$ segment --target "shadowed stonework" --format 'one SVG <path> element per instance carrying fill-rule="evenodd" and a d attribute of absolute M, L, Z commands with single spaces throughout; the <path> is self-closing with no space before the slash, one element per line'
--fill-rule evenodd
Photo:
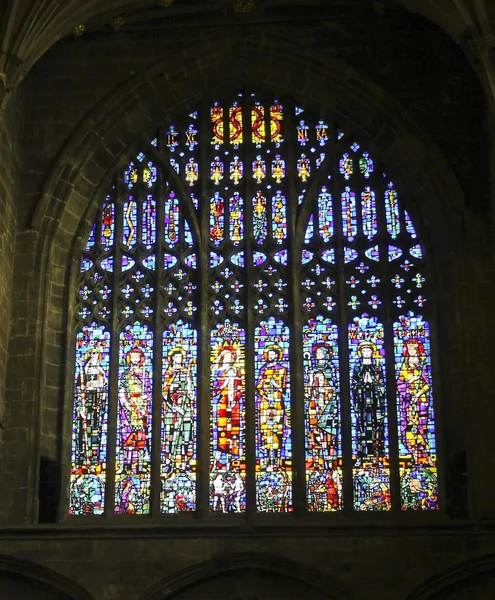
<path fill-rule="evenodd" d="M 39 1 L 36 14 L 17 0 L 0 6 L 0 173 L 0 552 L 0 597 L 43 600 L 135 600 L 196 599 L 261 600 L 266 598 L 431 600 L 493 597 L 495 493 L 493 437 L 494 280 L 493 243 L 494 122 L 493 9 L 489 2 L 370 2 L 261 0 L 255 3 L 125 0 L 80 3 Z M 212 341 L 177 350 L 171 332 L 157 344 L 123 336 L 120 388 L 118 352 L 100 359 L 104 375 L 93 369 L 85 339 L 77 356 L 80 265 L 94 221 L 110 215 L 103 206 L 111 187 L 156 133 L 203 104 L 254 92 L 325 116 L 329 131 L 339 128 L 368 150 L 376 172 L 393 182 L 425 251 L 429 289 L 425 308 L 430 326 L 431 356 L 420 331 L 410 353 L 431 358 L 434 395 L 440 510 L 400 510 L 412 507 L 411 495 L 420 494 L 425 507 L 432 481 L 425 479 L 401 489 L 399 478 L 390 480 L 391 510 L 352 510 L 352 485 L 343 500 L 344 510 L 306 510 L 306 506 L 337 508 L 338 502 L 314 490 L 305 497 L 306 470 L 342 459 L 342 478 L 357 477 L 351 438 L 343 436 L 342 448 L 331 445 L 340 430 L 327 421 L 326 437 L 312 429 L 304 438 L 304 423 L 326 414 L 317 401 L 334 393 L 338 372 L 343 402 L 342 431 L 353 431 L 352 392 L 348 356 L 316 308 L 283 308 L 276 341 L 257 331 L 254 303 L 243 317 L 247 334 L 261 339 L 239 352 L 244 337 L 224 329 L 227 314 L 213 331 L 207 285 L 191 299 L 202 318 L 181 316 L 189 337 Z M 113 447 L 107 462 L 93 460 L 94 470 L 115 469 L 121 457 L 124 468 L 146 470 L 139 444 L 146 426 L 131 428 L 118 455 L 117 419 L 131 422 L 132 399 L 153 388 L 158 408 L 149 423 L 154 445 L 149 450 L 150 472 L 163 461 L 164 478 L 182 447 L 197 478 L 197 509 L 173 514 L 159 508 L 171 499 L 156 486 L 149 498 L 150 510 L 131 511 L 133 481 L 104 482 L 108 499 L 119 497 L 120 511 L 69 515 L 69 484 L 74 436 L 81 468 L 93 459 L 85 453 L 87 415 L 72 409 L 104 401 L 107 382 Z M 396 473 L 411 466 L 399 460 L 429 461 L 431 439 L 418 434 L 428 419 L 424 412 L 425 384 L 411 401 L 409 346 L 397 341 L 395 363 L 374 356 L 388 372 L 388 392 L 370 392 L 380 410 L 386 394 L 391 434 L 386 448 L 372 418 L 360 437 L 362 459 L 376 455 Z M 272 394 L 269 418 L 280 418 L 296 433 L 282 459 L 294 482 L 293 509 L 282 514 L 256 510 L 256 466 L 272 468 L 288 436 L 247 417 L 245 433 L 237 417 L 229 416 L 233 431 L 220 420 L 245 398 L 248 416 L 265 401 L 262 393 L 269 381 L 292 387 L 290 416 L 283 405 L 288 396 Z M 210 187 L 201 183 L 196 197 L 185 208 L 193 246 L 186 244 L 187 228 L 180 222 L 181 245 L 166 253 L 184 262 L 194 252 L 209 285 L 207 260 L 194 244 L 221 224 L 210 213 Z M 172 433 L 173 419 L 161 421 L 161 399 L 173 406 L 174 381 L 180 371 L 185 391 L 200 389 L 197 410 L 198 435 L 186 426 L 180 439 Z M 287 216 L 287 236 L 313 255 L 333 249 L 307 232 L 312 214 L 314 228 L 327 217 L 309 201 L 300 205 L 298 220 Z M 219 485 L 235 487 L 235 476 L 210 488 L 209 474 L 231 467 L 239 438 L 246 445 L 247 501 L 221 495 Z M 267 175 L 286 197 L 297 190 L 307 166 L 296 144 Z M 261 345 L 284 345 L 284 334 L 300 331 L 306 314 L 315 320 L 313 329 L 328 338 L 322 343 L 298 340 L 300 363 L 281 354 L 278 367 Z M 231 265 L 240 237 L 239 198 L 229 204 L 229 248 L 211 245 Z M 160 371 L 150 370 L 137 396 L 131 371 L 133 341 Z M 231 405 L 221 389 L 230 359 L 240 373 L 244 363 L 254 368 L 231 386 Z M 337 254 L 352 256 L 352 228 L 341 214 Z M 335 310 L 361 299 L 351 289 L 343 266 Z M 392 304 L 375 321 L 402 340 Z M 383 482 L 359 504 L 387 506 L 388 483 Z M 393 220 L 379 204 L 377 244 L 384 244 Z M 109 286 L 124 290 L 126 272 L 105 271 Z M 258 156 L 243 147 L 236 156 L 247 171 Z M 401 377 L 402 421 L 390 391 Z M 247 234 L 248 210 L 242 242 L 245 252 L 262 251 Z M 286 224 L 272 229 L 274 247 L 265 252 L 274 257 Z M 112 316 L 98 321 L 117 331 L 128 324 Z M 208 170 L 217 157 L 207 150 L 196 161 Z M 141 234 L 138 258 L 146 258 L 152 241 Z M 93 387 L 82 380 L 75 359 L 87 366 Z M 346 168 L 339 155 L 332 177 L 345 177 Z M 325 393 L 308 392 L 314 380 L 325 381 Z M 174 177 L 159 147 L 160 170 Z M 413 303 L 418 294 L 414 282 L 404 292 Z M 365 219 L 369 236 L 374 228 L 371 208 Z M 109 431 L 95 416 L 91 431 Z M 276 481 L 263 488 L 266 507 Z M 301 274 L 303 265 L 289 264 L 286 272 Z M 272 451 L 256 456 L 255 441 Z M 394 291 L 394 271 L 382 284 Z M 188 369 L 174 368 L 183 352 Z M 220 407 L 210 420 L 209 398 Z M 372 352 L 385 357 L 379 337 Z M 242 176 L 227 164 L 223 176 Z M 289 306 L 301 291 L 282 296 Z M 243 285 L 258 281 L 247 271 Z M 115 214 L 125 215 L 123 199 Z M 223 515 L 222 498 L 231 509 Z M 169 303 L 157 298 L 163 312 Z M 343 198 L 352 209 L 352 194 Z M 157 202 L 158 216 L 167 207 Z M 346 307 L 335 319 L 346 319 Z"/>

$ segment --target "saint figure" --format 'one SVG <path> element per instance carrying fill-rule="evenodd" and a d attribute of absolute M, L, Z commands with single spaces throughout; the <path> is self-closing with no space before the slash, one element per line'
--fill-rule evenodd
<path fill-rule="evenodd" d="M 265 364 L 261 367 L 256 387 L 258 399 L 257 408 L 261 446 L 266 458 L 266 467 L 273 469 L 279 466 L 284 443 L 284 434 L 286 414 L 285 400 L 287 381 L 287 368 L 281 364 L 282 350 L 278 345 L 274 344 L 267 347 L 263 354 Z"/>
<path fill-rule="evenodd" d="M 236 366 L 237 352 L 232 346 L 224 346 L 219 349 L 218 355 L 213 364 L 212 390 L 213 422 L 214 438 L 217 442 L 214 458 L 213 471 L 221 463 L 226 469 L 230 468 L 231 461 L 239 458 L 240 448 L 241 405 L 243 394 L 243 380 L 241 370 Z"/>
<path fill-rule="evenodd" d="M 331 458 L 335 455 L 336 450 L 339 418 L 338 411 L 338 399 L 336 395 L 334 369 L 331 361 L 332 355 L 332 348 L 327 343 L 315 343 L 312 349 L 311 364 L 306 391 L 307 405 L 309 424 L 308 438 L 309 449 L 313 451 L 316 456 L 323 456 L 325 470 L 329 470 Z"/>
<path fill-rule="evenodd" d="M 148 422 L 151 412 L 150 406 L 152 395 L 152 382 L 145 367 L 145 354 L 139 347 L 133 347 L 126 355 L 125 360 L 127 366 L 119 381 L 120 434 L 122 448 L 124 455 L 123 464 L 125 472 L 139 473 L 147 471 L 146 463 L 150 456 L 149 437 L 149 426 Z"/>
<path fill-rule="evenodd" d="M 164 377 L 163 394 L 165 413 L 164 439 L 165 445 L 166 461 L 183 464 L 187 462 L 193 431 L 193 411 L 195 394 L 193 380 L 191 375 L 192 361 L 185 365 L 186 353 L 183 348 L 175 347 L 168 353 L 168 365 Z"/>
<path fill-rule="evenodd" d="M 90 348 L 84 357 L 84 363 L 78 361 L 80 369 L 77 385 L 76 400 L 77 435 L 77 452 L 80 464 L 89 465 L 97 465 L 100 459 L 103 418 L 106 407 L 107 389 L 107 379 L 106 374 L 101 364 L 102 356 L 99 350 Z"/>
<path fill-rule="evenodd" d="M 417 339 L 410 339 L 405 342 L 403 353 L 404 358 L 397 381 L 397 386 L 399 398 L 401 435 L 405 446 L 412 456 L 414 463 L 419 463 L 421 459 L 426 459 L 431 465 L 430 449 L 427 440 L 428 414 L 428 394 L 430 386 L 426 368 L 426 359 L 424 347 Z"/>
<path fill-rule="evenodd" d="M 357 350 L 359 359 L 353 369 L 351 384 L 352 399 L 356 417 L 357 439 L 357 452 L 358 460 L 356 466 L 360 466 L 363 459 L 368 459 L 378 463 L 380 458 L 384 456 L 385 446 L 385 427 L 386 395 L 384 379 L 381 368 L 377 361 L 377 352 L 376 345 L 369 341 L 362 341 L 359 345 Z"/>

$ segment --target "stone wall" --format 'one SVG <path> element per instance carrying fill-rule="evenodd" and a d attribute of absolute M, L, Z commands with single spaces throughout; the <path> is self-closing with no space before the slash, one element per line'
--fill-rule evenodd
<path fill-rule="evenodd" d="M 488 132 L 484 123 L 485 100 L 473 71 L 447 36 L 419 18 L 407 28 L 400 11 L 383 19 L 372 12 L 334 27 L 307 21 L 297 28 L 292 25 L 203 27 L 180 24 L 174 29 L 134 32 L 102 30 L 56 44 L 28 75 L 17 98 L 11 99 L 0 136 L 0 159 L 4 176 L 0 181 L 0 201 L 4 203 L 5 233 L 0 236 L 0 365 L 8 367 L 0 492 L 0 551 L 26 562 L 16 570 L 32 575 L 33 596 L 18 588 L 18 597 L 46 598 L 52 585 L 54 597 L 94 600 L 226 597 L 230 600 L 262 598 L 263 589 L 274 590 L 293 575 L 294 580 L 281 597 L 290 598 L 306 584 L 313 597 L 422 600 L 460 597 L 462 586 L 489 590 L 495 541 L 491 522 L 495 513 L 495 455 L 491 447 L 495 407 L 493 400 L 493 271 Z M 422 219 L 422 235 L 430 252 L 437 309 L 437 416 L 441 451 L 439 461 L 443 479 L 443 513 L 425 523 L 421 515 L 397 515 L 395 526 L 387 515 L 367 515 L 342 523 L 336 514 L 295 524 L 292 516 L 275 526 L 225 520 L 168 520 L 153 524 L 147 520 L 123 521 L 120 528 L 95 521 L 54 523 L 65 518 L 70 429 L 71 294 L 78 253 L 102 195 L 100 190 L 125 153 L 144 134 L 199 99 L 245 86 L 273 90 L 326 109 L 339 123 L 376 151 L 406 194 L 409 208 Z M 12 594 L 15 578 L 0 578 L 0 594 Z M 10 285 L 14 255 L 15 206 L 18 214 L 14 284 Z M 258 591 L 242 591 L 254 577 Z M 15 565 L 0 562 L 0 571 L 11 572 Z M 40 516 L 53 525 L 35 526 Z M 10 323 L 8 363 L 5 358 Z M 0 407 L 3 376 L 0 370 Z M 41 510 L 38 503 L 41 476 Z"/>
<path fill-rule="evenodd" d="M 12 107 L 3 115 L 2 126 L 0 130 L 0 171 L 2 175 L 0 179 L 0 213 L 2 217 L 2 229 L 0 233 L 0 385 L 0 419 L 4 421 L 5 380 L 11 311 L 11 296 L 14 261 L 17 207 L 19 202 L 18 191 L 23 156 L 22 139 L 23 115 L 24 105 L 21 93 L 17 93 L 12 100 Z"/>
<path fill-rule="evenodd" d="M 19 451 L 19 445 L 22 447 L 26 432 L 11 428 L 13 408 L 6 393 L 7 359 L 12 347 L 12 340 L 9 341 L 11 330 L 12 288 L 15 254 L 17 208 L 19 204 L 19 183 L 22 177 L 23 158 L 23 142 L 24 104 L 23 93 L 19 90 L 11 99 L 12 101 L 7 110 L 2 116 L 0 132 L 0 211 L 2 228 L 0 234 L 0 422 L 0 452 L 3 473 L 0 473 L 0 515 L 8 516 L 11 505 L 11 495 L 16 486 L 13 478 L 4 475 L 14 461 L 14 455 Z"/>
<path fill-rule="evenodd" d="M 488 587 L 495 571 L 493 530 L 468 527 L 459 528 L 386 526 L 380 527 L 356 526 L 352 529 L 311 526 L 298 528 L 283 527 L 284 533 L 276 531 L 277 527 L 250 529 L 225 525 L 199 530 L 192 524 L 181 532 L 174 526 L 157 529 L 143 525 L 139 531 L 103 528 L 88 528 L 85 532 L 72 528 L 3 533 L 0 538 L 0 551 L 17 556 L 21 560 L 24 576 L 50 585 L 74 600 L 163 600 L 167 599 L 196 600 L 223 597 L 227 600 L 276 600 L 303 598 L 310 600 L 435 600 L 455 598 L 459 590 L 471 590 L 475 593 Z M 489 600 L 480 591 L 472 600 Z M 10 567 L 19 570 L 15 561 L 11 560 Z"/>
<path fill-rule="evenodd" d="M 167 30 L 167 35 L 102 31 L 59 43 L 39 62 L 23 84 L 29 101 L 25 133 L 30 141 L 26 155 L 27 169 L 19 211 L 19 270 L 16 274 L 16 306 L 13 335 L 21 340 L 11 356 L 13 383 L 23 374 L 22 403 L 29 405 L 34 426 L 23 420 L 32 436 L 33 453 L 52 459 L 55 471 L 66 472 L 70 412 L 67 408 L 67 364 L 66 310 L 70 303 L 70 265 L 90 224 L 96 203 L 101 201 L 98 190 L 120 159 L 121 154 L 145 132 L 198 98 L 198 92 L 212 97 L 226 89 L 247 85 L 267 87 L 326 107 L 337 123 L 374 147 L 410 196 L 410 209 L 424 221 L 422 236 L 432 248 L 440 296 L 447 297 L 439 317 L 448 342 L 438 361 L 457 365 L 446 382 L 453 444 L 445 461 L 466 449 L 464 435 L 463 370 L 466 364 L 459 358 L 465 347 L 453 324 L 460 308 L 456 285 L 469 285 L 464 276 L 470 270 L 464 225 L 466 212 L 471 211 L 479 229 L 486 226 L 477 214 L 487 210 L 483 199 L 473 208 L 466 208 L 463 191 L 429 134 L 448 152 L 450 161 L 460 165 L 463 177 L 481 180 L 487 165 L 479 146 L 484 139 L 480 132 L 472 149 L 475 167 L 467 165 L 456 154 L 471 141 L 470 124 L 475 122 L 471 104 L 484 101 L 467 63 L 457 65 L 470 91 L 468 102 L 448 78 L 434 85 L 430 77 L 427 81 L 431 111 L 419 110 L 416 99 L 423 75 L 419 61 L 400 60 L 400 53 L 389 53 L 394 84 L 382 58 L 391 44 L 390 22 L 375 21 L 383 36 L 377 35 L 371 48 L 364 19 L 354 24 L 347 23 L 341 32 L 302 28 L 296 54 L 291 36 L 295 34 L 293 26 L 245 28 Z M 18 519 L 36 519 L 36 472 L 25 473 L 26 507 L 18 503 Z M 441 33 L 430 26 L 430 32 L 451 58 L 457 56 Z M 20 337 L 26 335 L 26 314 L 32 342 L 28 350 Z M 442 99 L 446 89 L 451 91 L 452 102 L 445 104 Z M 394 101 L 399 87 L 401 100 L 410 102 L 404 107 Z M 346 62 L 337 57 L 332 42 L 336 42 Z M 454 118 L 458 124 L 454 131 L 448 125 Z M 366 75 L 348 65 L 358 65 Z M 246 35 L 239 44 L 239 30 Z M 370 76 L 386 87 L 376 86 Z M 430 113 L 443 116 L 434 121 Z"/>

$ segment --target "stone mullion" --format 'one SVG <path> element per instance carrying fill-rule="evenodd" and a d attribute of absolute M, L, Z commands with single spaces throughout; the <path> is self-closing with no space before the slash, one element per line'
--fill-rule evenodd
<path fill-rule="evenodd" d="M 288 287 L 290 291 L 289 314 L 289 322 L 291 326 L 290 358 L 291 380 L 291 422 L 293 477 L 293 507 L 296 516 L 304 514 L 306 507 L 305 424 L 304 412 L 305 404 L 303 366 L 302 322 L 299 280 L 300 262 L 305 225 L 301 220 L 297 221 L 298 206 L 297 157 L 296 120 L 292 105 L 286 112 L 286 131 L 285 142 L 287 150 L 288 198 L 288 237 L 289 241 L 288 268 Z M 306 201 L 313 203 L 313 199 L 306 196 Z M 297 227 L 298 223 L 302 230 L 298 235 Z M 270 131 L 268 126 L 268 136 Z"/>
<path fill-rule="evenodd" d="M 431 373 L 430 392 L 430 400 L 433 407 L 435 434 L 435 465 L 437 469 L 438 503 L 439 509 L 446 513 L 448 500 L 447 493 L 447 470 L 448 458 L 446 448 L 445 420 L 440 417 L 443 413 L 441 404 L 444 397 L 444 388 L 441 384 L 440 367 L 442 360 L 439 345 L 435 342 L 440 339 L 439 328 L 441 320 L 440 313 L 440 304 L 438 300 L 439 294 L 436 290 L 442 288 L 442 278 L 446 277 L 445 272 L 437 268 L 437 272 L 443 273 L 433 284 L 433 257 L 429 257 L 423 241 L 427 239 L 420 228 L 418 233 L 417 221 L 414 226 L 419 237 L 415 240 L 422 245 L 424 258 L 421 267 L 426 280 L 423 284 L 424 291 L 429 309 L 423 309 L 422 313 L 429 324 L 430 340 Z"/>
<path fill-rule="evenodd" d="M 136 242 L 133 248 L 128 251 L 128 254 L 134 257 L 137 266 L 143 257 L 144 251 L 144 245 L 142 241 L 142 225 L 143 203 L 146 197 L 148 191 L 143 181 L 142 176 L 143 170 L 146 163 L 144 159 L 140 166 L 139 171 L 138 181 L 135 186 L 136 218 Z M 153 272 L 147 269 L 145 277 L 140 283 L 136 282 L 136 300 L 139 300 L 134 304 L 135 313 L 129 320 L 133 323 L 139 321 L 141 325 L 146 325 L 153 327 L 153 323 L 148 323 L 147 319 L 142 315 L 138 314 L 139 307 L 144 303 L 144 297 L 141 287 L 147 283 L 153 285 Z M 154 408 L 156 395 L 155 378 L 155 349 L 155 339 L 153 340 L 152 387 L 151 410 L 151 433 L 152 436 L 150 450 L 150 475 L 149 482 L 150 488 L 149 492 L 150 510 L 151 512 L 152 483 L 153 471 L 152 445 L 153 441 Z M 131 272 L 125 274 L 127 282 Z M 156 332 L 154 332 L 154 338 L 156 338 Z M 148 428 L 148 436 L 150 431 Z"/>
<path fill-rule="evenodd" d="M 342 463 L 343 492 L 342 494 L 343 514 L 351 514 L 353 510 L 353 479 L 352 446 L 351 393 L 349 375 L 349 349 L 347 329 L 350 315 L 347 309 L 345 280 L 344 243 L 341 202 L 342 185 L 338 167 L 338 158 L 341 145 L 337 145 L 337 150 L 332 153 L 334 159 L 332 163 L 332 202 L 334 221 L 336 260 L 336 274 L 337 292 L 339 307 L 339 317 L 338 321 L 339 329 L 339 359 L 340 381 Z"/>
<path fill-rule="evenodd" d="M 245 427 L 246 462 L 246 511 L 248 518 L 256 513 L 256 422 L 255 377 L 254 329 L 255 325 L 252 308 L 253 299 L 252 284 L 254 280 L 252 227 L 253 221 L 252 200 L 254 196 L 254 188 L 251 175 L 252 164 L 254 158 L 253 145 L 251 141 L 251 120 L 252 100 L 243 104 L 243 137 L 244 151 L 243 156 L 245 168 L 245 245 L 246 307 L 245 311 L 246 335 L 245 393 L 246 420 Z"/>
<path fill-rule="evenodd" d="M 378 229 L 379 259 L 380 274 L 382 278 L 381 286 L 384 317 L 384 336 L 387 408 L 388 440 L 388 447 L 390 471 L 390 482 L 391 512 L 398 514 L 401 509 L 398 436 L 398 427 L 396 397 L 395 364 L 393 322 L 391 303 L 394 293 L 391 281 L 388 257 L 388 247 L 389 237 L 387 229 L 385 206 L 385 195 L 387 179 L 381 177 L 383 170 L 380 165 L 370 178 L 370 186 L 375 192 Z"/>
<path fill-rule="evenodd" d="M 153 319 L 154 336 L 153 357 L 153 392 L 152 417 L 151 466 L 150 514 L 154 518 L 161 514 L 160 504 L 161 486 L 161 425 L 163 400 L 162 395 L 162 338 L 163 322 L 162 313 L 163 305 L 160 287 L 163 276 L 164 205 L 166 192 L 164 182 L 163 171 L 159 167 L 153 195 L 156 205 L 156 214 L 155 271 L 156 275 L 155 284 L 155 311 Z"/>
<path fill-rule="evenodd" d="M 84 325 L 82 318 L 76 316 L 71 323 L 68 319 L 68 331 L 67 339 L 71 341 L 66 352 L 67 363 L 69 367 L 65 382 L 66 389 L 70 391 L 70 404 L 68 408 L 69 415 L 64 418 L 64 433 L 68 432 L 70 436 L 68 468 L 62 471 L 61 484 L 61 490 L 67 489 L 69 494 L 62 495 L 58 513 L 58 517 L 61 522 L 66 516 L 70 515 L 71 487 L 73 469 L 74 423 L 75 393 L 74 384 L 76 369 L 76 358 L 77 354 L 76 343 L 77 335 Z M 79 291 L 83 285 L 87 285 L 90 280 L 87 271 L 82 277 L 80 271 L 82 261 L 88 254 L 84 248 L 79 258 L 77 275 L 72 271 L 71 283 L 75 280 L 75 286 L 70 285 L 71 293 L 68 294 L 68 305 L 73 301 L 75 306 L 72 312 L 67 310 L 73 317 L 78 314 L 78 309 L 82 304 Z M 104 326 L 109 329 L 108 321 L 102 319 Z M 94 295 L 96 288 L 94 283 L 91 287 Z M 99 208 L 96 213 L 95 222 L 99 215 Z M 92 308 L 96 313 L 98 305 Z M 93 270 L 97 267 L 95 260 Z M 92 315 L 93 321 L 97 320 Z M 61 463 L 64 464 L 64 456 Z M 92 223 L 90 233 L 93 227 Z"/>
<path fill-rule="evenodd" d="M 200 158 L 199 183 L 201 191 L 199 201 L 199 225 L 200 237 L 197 241 L 198 257 L 199 316 L 200 324 L 198 339 L 198 378 L 197 405 L 198 409 L 197 418 L 197 468 L 196 513 L 198 517 L 205 517 L 209 511 L 210 461 L 210 417 L 211 409 L 210 386 L 210 337 L 209 300 L 208 296 L 209 284 L 209 204 L 208 183 L 209 163 L 208 158 L 209 142 L 211 135 L 209 127 L 209 108 L 206 102 L 202 102 L 199 111 L 199 142 Z"/>
<path fill-rule="evenodd" d="M 122 209 L 128 190 L 120 175 L 115 184 L 116 191 L 114 200 L 115 206 L 114 247 L 114 263 L 112 292 L 113 296 L 111 338 L 110 361 L 109 398 L 107 441 L 107 466 L 105 486 L 105 506 L 104 513 L 107 518 L 111 519 L 115 512 L 116 451 L 117 429 L 119 358 L 119 340 L 120 326 L 118 314 L 119 304 L 119 279 L 121 272 L 122 253 L 120 245 L 122 230 Z"/>
<path fill-rule="evenodd" d="M 145 150 L 154 163 L 163 173 L 169 180 L 171 189 L 174 191 L 181 200 L 181 204 L 185 205 L 187 204 L 190 212 L 195 210 L 190 195 L 189 189 L 183 182 L 180 176 L 171 165 L 169 161 L 165 158 L 163 154 L 156 149 L 152 144 L 146 143 Z M 145 139 L 144 136 L 141 140 L 141 145 L 145 145 Z M 166 145 L 162 142 L 160 148 L 166 148 Z M 184 168 L 182 164 L 180 168 Z"/>

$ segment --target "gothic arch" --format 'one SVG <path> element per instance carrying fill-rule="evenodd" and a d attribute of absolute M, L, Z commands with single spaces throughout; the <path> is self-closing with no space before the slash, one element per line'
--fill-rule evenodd
<path fill-rule="evenodd" d="M 206 55 L 200 45 L 181 50 L 182 62 L 165 58 L 153 64 L 139 76 L 135 75 L 102 101 L 73 134 L 49 177 L 32 221 L 32 228 L 46 234 L 49 239 L 61 234 L 50 235 L 48 228 L 59 220 L 63 227 L 68 212 L 75 219 L 83 213 L 77 199 L 88 199 L 94 194 L 95 188 L 118 161 L 119 157 L 150 125 L 161 121 L 179 106 L 187 106 L 201 94 L 225 88 L 240 88 L 250 83 L 258 88 L 280 89 L 301 100 L 310 93 L 313 104 L 320 104 L 335 113 L 342 124 L 368 138 L 399 177 L 407 161 L 409 174 L 402 175 L 410 191 L 428 224 L 433 224 L 435 210 L 445 211 L 453 225 L 463 208 L 463 194 L 450 168 L 433 143 L 424 136 L 410 133 L 418 129 L 398 104 L 376 85 L 349 65 L 333 57 L 325 57 L 325 61 L 313 54 L 294 56 L 291 40 L 280 40 L 260 47 L 256 40 L 248 37 L 241 46 L 230 47 L 230 41 L 220 42 Z M 429 194 L 428 202 L 420 202 L 423 194 Z M 442 182 L 438 181 L 438 171 L 442 171 Z M 449 199 L 445 198 L 445 189 L 449 189 Z M 165 110 L 164 97 L 170 101 Z"/>
<path fill-rule="evenodd" d="M 180 593 L 210 580 L 225 577 L 231 574 L 239 574 L 246 570 L 262 572 L 271 575 L 280 577 L 289 581 L 296 581 L 302 584 L 321 598 L 327 598 L 331 600 L 350 600 L 354 597 L 349 590 L 334 577 L 329 577 L 318 570 L 296 561 L 283 557 L 271 554 L 248 552 L 241 552 L 225 556 L 219 556 L 191 566 L 170 577 L 166 577 L 144 593 L 140 600 L 165 600 L 169 598 L 173 598 Z"/>
<path fill-rule="evenodd" d="M 44 365 L 49 354 L 53 373 L 58 367 L 58 375 L 51 375 L 57 381 L 62 381 L 63 363 L 57 364 L 60 347 L 46 339 L 45 332 L 49 331 L 64 335 L 67 292 L 71 287 L 67 269 L 89 229 L 104 180 L 119 162 L 123 153 L 151 127 L 180 106 L 186 107 L 200 94 L 224 88 L 232 89 L 263 80 L 265 88 L 281 89 L 295 98 L 307 96 L 336 115 L 342 125 L 359 135 L 393 170 L 395 179 L 408 194 L 411 211 L 420 212 L 428 230 L 439 234 L 425 239 L 433 249 L 438 248 L 437 263 L 449 263 L 462 252 L 465 245 L 462 227 L 463 193 L 450 168 L 432 142 L 411 133 L 415 128 L 396 103 L 373 84 L 347 65 L 333 58 L 323 61 L 314 56 L 294 57 L 293 46 L 285 41 L 259 47 L 256 40 L 246 39 L 240 50 L 231 48 L 230 43 L 219 42 L 209 55 L 203 55 L 200 46 L 181 51 L 182 61 L 165 60 L 154 64 L 145 72 L 125 83 L 102 102 L 72 136 L 49 177 L 32 222 L 32 250 L 39 256 L 38 313 L 41 326 L 38 339 L 43 340 L 37 355 L 26 357 L 31 367 L 33 360 L 38 367 L 39 394 L 43 399 L 45 409 L 58 411 L 63 404 L 58 384 L 50 383 Z M 35 472 L 30 486 L 35 489 L 37 476 Z M 41 413 L 38 422 L 40 441 L 42 417 Z M 163 98 L 169 99 L 171 104 L 165 105 Z M 56 450 L 64 455 L 66 448 Z"/>
<path fill-rule="evenodd" d="M 58 592 L 66 595 L 67 599 L 74 600 L 94 600 L 93 596 L 79 584 L 66 576 L 47 567 L 28 560 L 19 558 L 9 555 L 0 555 L 0 575 L 12 575 L 28 582 L 34 582 L 45 585 Z"/>
<path fill-rule="evenodd" d="M 472 585 L 489 578 L 495 579 L 495 554 L 489 554 L 451 566 L 425 581 L 407 596 L 406 600 L 439 600 L 443 598 L 448 598 L 447 594 L 456 592 L 463 585 Z"/>

